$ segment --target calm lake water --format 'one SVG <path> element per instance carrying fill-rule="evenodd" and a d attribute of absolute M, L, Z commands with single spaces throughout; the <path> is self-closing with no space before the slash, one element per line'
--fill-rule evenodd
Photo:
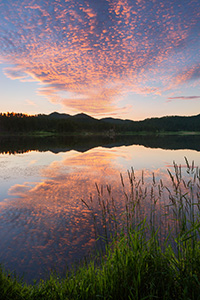
<path fill-rule="evenodd" d="M 95 245 L 95 231 L 93 218 L 90 210 L 84 204 L 82 200 L 98 212 L 98 198 L 96 183 L 104 196 L 108 198 L 107 185 L 112 188 L 112 195 L 115 200 L 117 212 L 124 211 L 124 200 L 120 174 L 122 174 L 126 185 L 128 181 L 127 171 L 134 167 L 136 178 L 141 178 L 143 169 L 146 183 L 152 180 L 153 171 L 157 182 L 160 178 L 168 183 L 169 177 L 166 169 L 173 170 L 173 161 L 182 165 L 183 170 L 186 169 L 185 156 L 190 162 L 194 159 L 195 165 L 200 166 L 200 137 L 168 137 L 159 139 L 155 137 L 137 137 L 123 141 L 123 137 L 116 141 L 107 139 L 103 141 L 91 139 L 55 140 L 48 139 L 44 140 L 5 139 L 1 141 L 0 152 L 0 234 L 0 262 L 8 269 L 24 277 L 26 281 L 30 282 L 34 279 L 45 278 L 50 270 L 57 270 L 62 274 L 67 267 L 77 262 L 94 249 Z M 148 205 L 144 203 L 144 212 L 149 210 Z"/>

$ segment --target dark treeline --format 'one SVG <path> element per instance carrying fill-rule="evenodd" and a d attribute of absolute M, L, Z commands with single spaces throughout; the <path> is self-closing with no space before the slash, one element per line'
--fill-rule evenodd
<path fill-rule="evenodd" d="M 66 134 L 81 133 L 85 132 L 102 133 L 106 132 L 110 134 L 128 132 L 139 132 L 143 131 L 148 132 L 162 132 L 185 131 L 200 131 L 200 115 L 187 117 L 175 116 L 169 116 L 158 118 L 152 118 L 141 121 L 122 120 L 120 119 L 106 118 L 99 120 L 84 114 L 80 114 L 73 116 L 65 114 L 53 113 L 49 115 L 37 115 L 31 116 L 19 113 L 0 113 L 0 134 L 7 133 L 5 134 L 26 133 L 41 132 L 41 131 L 53 133 Z"/>
<path fill-rule="evenodd" d="M 68 133 L 68 134 L 76 132 L 77 133 L 85 131 L 89 131 L 94 132 L 108 130 L 113 128 L 112 124 L 106 124 L 105 122 L 101 122 L 88 116 L 84 115 L 77 115 L 75 118 L 71 116 L 67 117 L 68 115 L 61 117 L 57 117 L 53 114 L 49 115 L 39 115 L 31 116 L 23 114 L 15 113 L 0 114 L 0 133 L 23 133 L 43 131 L 47 132 L 56 133 Z"/>

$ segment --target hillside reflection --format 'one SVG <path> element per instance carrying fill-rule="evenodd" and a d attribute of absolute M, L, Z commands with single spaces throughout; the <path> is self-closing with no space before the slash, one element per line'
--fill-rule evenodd
<path fill-rule="evenodd" d="M 111 137 L 104 135 L 106 136 L 72 136 L 38 137 L 26 137 L 20 136 L 6 137 L 0 136 L 0 153 L 10 153 L 8 154 L 24 153 L 28 152 L 32 150 L 45 151 L 50 151 L 54 153 L 65 152 L 72 150 L 75 150 L 80 152 L 84 152 L 96 147 L 102 146 L 103 147 L 110 148 L 122 146 L 141 145 L 146 147 L 155 148 L 168 149 L 172 150 L 185 149 L 200 151 L 200 135 L 169 135 L 167 136 L 145 135 L 117 136 Z"/>
<path fill-rule="evenodd" d="M 95 249 L 95 229 L 92 211 L 86 207 L 81 200 L 85 201 L 96 215 L 99 228 L 98 234 L 103 234 L 103 227 L 101 223 L 101 216 L 97 217 L 101 212 L 98 202 L 97 184 L 105 201 L 110 201 L 111 197 L 108 192 L 108 186 L 112 191 L 112 196 L 115 200 L 115 212 L 118 217 L 124 210 L 126 201 L 120 178 L 120 172 L 123 175 L 127 190 L 129 192 L 127 169 L 133 166 L 135 170 L 135 176 L 140 179 L 144 169 L 146 187 L 150 186 L 152 182 L 152 171 L 158 183 L 160 178 L 167 183 L 168 179 L 166 167 L 171 168 L 170 164 L 174 159 L 183 164 L 185 156 L 193 157 L 198 162 L 198 152 L 190 151 L 170 151 L 158 149 L 149 149 L 139 146 L 126 146 L 122 147 L 114 147 L 110 149 L 99 147 L 82 153 L 75 151 L 70 151 L 58 154 L 34 152 L 12 156 L 8 155 L 1 155 L 2 174 L 6 174 L 1 179 L 2 188 L 5 182 L 9 181 L 8 195 L 0 203 L 0 238 L 2 242 L 0 248 L 0 262 L 4 262 L 7 268 L 17 270 L 18 274 L 25 274 L 25 280 L 30 281 L 34 278 L 44 277 L 48 270 L 55 269 L 62 273 L 66 268 Z M 140 207 L 141 215 L 149 214 L 151 203 L 145 200 Z M 35 165 L 35 170 L 32 175 L 27 176 L 27 170 Z M 14 169 L 8 167 L 17 163 L 21 166 Z M 160 220 L 162 211 L 158 209 L 157 216 Z M 6 162 L 3 170 L 3 161 Z M 8 172 L 10 176 L 8 181 Z"/>

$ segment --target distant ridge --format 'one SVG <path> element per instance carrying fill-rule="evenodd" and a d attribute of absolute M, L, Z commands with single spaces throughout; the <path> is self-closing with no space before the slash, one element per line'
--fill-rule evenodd
<path fill-rule="evenodd" d="M 123 120 L 118 118 L 106 117 L 108 118 L 103 118 L 99 120 L 102 121 L 109 123 L 118 124 L 119 124 L 131 122 L 135 122 L 133 120 L 129 120 L 127 119 Z"/>
<path fill-rule="evenodd" d="M 91 122 L 98 121 L 99 123 L 99 120 L 92 117 L 88 115 L 83 113 L 78 113 L 80 114 L 77 114 L 73 116 L 71 116 L 72 119 L 78 121 L 78 120 L 87 122 Z"/>
<path fill-rule="evenodd" d="M 70 117 L 70 115 L 68 114 L 63 113 L 61 114 L 57 112 L 52 112 L 54 113 L 50 113 L 50 114 L 46 116 L 57 119 L 66 119 Z"/>
<path fill-rule="evenodd" d="M 75 115 L 71 115 L 63 113 L 54 112 L 47 115 L 42 115 L 44 116 L 58 120 L 67 120 L 65 119 L 71 120 L 75 122 L 82 122 L 86 123 L 93 122 L 98 122 L 100 121 L 86 114 L 82 113 L 77 114 Z"/>
<path fill-rule="evenodd" d="M 99 119 L 97 119 L 88 115 L 84 113 L 79 113 L 75 115 L 72 115 L 64 113 L 53 112 L 48 115 L 43 114 L 42 116 L 45 116 L 57 119 L 62 119 L 73 118 L 74 120 L 77 119 L 83 119 L 100 121 L 108 123 L 113 123 L 118 124 L 130 122 L 147 122 L 151 121 L 156 122 L 160 120 L 170 120 L 174 118 L 178 118 L 182 119 L 187 118 L 185 119 L 196 118 L 200 118 L 200 114 L 191 116 L 178 116 L 180 115 L 167 116 L 157 117 L 147 118 L 143 120 L 136 121 L 128 119 L 124 119 L 108 117 Z"/>
<path fill-rule="evenodd" d="M 153 132 L 162 131 L 200 131 L 200 114 L 192 116 L 178 116 L 176 115 L 172 116 L 168 116 L 148 118 L 140 121 L 135 121 L 126 119 L 124 120 L 122 119 L 109 117 L 100 119 L 100 120 L 92 117 L 86 114 L 82 113 L 72 116 L 68 114 L 61 114 L 54 112 L 48 116 L 52 118 L 63 119 L 67 119 L 76 123 L 80 124 L 87 124 L 87 126 L 91 125 L 91 130 L 93 126 L 99 127 L 100 130 L 106 129 L 112 129 L 117 132 L 124 131 L 133 131 L 137 132 L 142 131 L 149 131 Z"/>
<path fill-rule="evenodd" d="M 31 116 L 19 113 L 0 113 L 0 134 L 15 133 L 30 133 L 35 134 L 35 132 L 45 132 L 50 135 L 55 134 L 91 134 L 107 135 L 111 136 L 128 134 L 149 133 L 165 133 L 169 134 L 171 132 L 189 132 L 190 135 L 193 132 L 198 132 L 200 135 L 200 114 L 193 116 L 166 116 L 158 118 L 149 118 L 142 121 L 124 120 L 117 118 L 116 119 L 111 117 L 99 119 L 94 118 L 86 114 L 81 113 L 73 115 L 63 113 L 53 112 L 47 115 L 42 114 Z"/>

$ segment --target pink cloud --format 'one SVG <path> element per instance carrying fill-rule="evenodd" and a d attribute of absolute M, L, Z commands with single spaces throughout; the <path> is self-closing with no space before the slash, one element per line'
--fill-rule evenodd
<path fill-rule="evenodd" d="M 168 97 L 168 100 L 165 102 L 171 102 L 173 100 L 193 100 L 200 99 L 200 96 L 178 96 L 176 97 Z"/>
<path fill-rule="evenodd" d="M 33 107 L 37 106 L 36 103 L 28 99 L 26 99 L 26 104 L 31 106 L 35 106 Z"/>
<path fill-rule="evenodd" d="M 173 81 L 175 85 L 183 84 L 184 83 L 189 81 L 198 80 L 200 79 L 200 66 L 199 64 L 195 64 L 195 65 L 186 68 L 176 76 L 174 77 Z"/>
<path fill-rule="evenodd" d="M 15 67 L 11 68 L 12 67 L 8 68 L 4 68 L 4 70 L 3 70 L 5 75 L 9 78 L 14 80 L 17 79 L 23 79 L 28 77 L 28 76 L 25 71 L 24 71 L 19 68 Z"/>
<path fill-rule="evenodd" d="M 196 49 L 193 50 L 193 62 L 189 61 L 187 55 L 196 41 L 196 33 L 198 20 L 197 11 L 198 1 L 194 0 L 182 7 L 178 8 L 179 13 L 175 12 L 177 8 L 176 2 L 144 1 L 131 2 L 127 0 L 108 1 L 102 0 L 101 6 L 98 2 L 89 1 L 81 3 L 74 0 L 62 2 L 58 1 L 30 1 L 26 0 L 19 2 L 12 0 L 2 4 L 0 15 L 0 25 L 2 29 L 0 35 L 0 54 L 1 60 L 14 65 L 14 68 L 7 68 L 3 71 L 9 78 L 23 80 L 30 80 L 30 76 L 46 86 L 38 92 L 46 97 L 53 103 L 61 103 L 64 107 L 84 111 L 90 113 L 102 113 L 117 112 L 117 100 L 129 91 L 140 94 L 161 94 L 164 85 L 166 89 L 185 82 L 199 78 L 199 66 L 196 62 L 197 58 Z M 67 92 L 80 96 L 74 98 L 60 96 L 60 92 Z M 181 62 L 170 56 L 181 52 Z M 170 70 L 168 76 L 164 75 L 166 70 Z"/>

